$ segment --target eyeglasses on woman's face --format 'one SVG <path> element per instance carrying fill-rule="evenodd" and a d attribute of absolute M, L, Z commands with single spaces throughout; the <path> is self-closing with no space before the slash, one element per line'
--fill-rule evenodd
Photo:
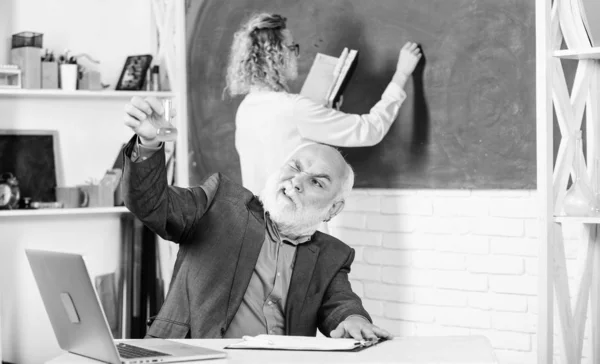
<path fill-rule="evenodd" d="M 289 45 L 287 47 L 288 49 L 296 55 L 294 56 L 298 56 L 300 51 L 300 45 L 297 43 L 293 43 L 295 44 Z"/>

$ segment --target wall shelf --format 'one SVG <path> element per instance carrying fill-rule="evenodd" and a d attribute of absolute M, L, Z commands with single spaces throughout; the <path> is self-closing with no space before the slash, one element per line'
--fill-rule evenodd
<path fill-rule="evenodd" d="M 120 214 L 129 213 L 129 211 L 126 207 L 122 207 L 110 207 L 88 208 L 78 208 L 36 209 L 4 210 L 0 211 L 0 218 L 11 217 L 43 216 L 58 216 L 65 215 L 69 216 L 86 215 L 101 215 Z"/>
<path fill-rule="evenodd" d="M 553 52 L 553 56 L 558 58 L 565 59 L 576 59 L 580 60 L 587 59 L 600 59 L 600 47 L 592 47 L 594 48 L 571 49 L 558 50 Z"/>
<path fill-rule="evenodd" d="M 554 218 L 554 222 L 561 223 L 578 224 L 600 224 L 600 216 L 583 217 L 573 216 L 555 216 Z"/>
<path fill-rule="evenodd" d="M 52 98 L 56 97 L 61 98 L 80 98 L 117 99 L 130 98 L 134 96 L 146 97 L 150 96 L 159 97 L 174 97 L 176 93 L 174 92 L 136 91 L 117 91 L 113 90 L 99 91 L 82 90 L 70 91 L 66 91 L 58 89 L 54 90 L 46 89 L 0 89 L 0 97 L 16 97 L 43 98 L 45 97 Z"/>

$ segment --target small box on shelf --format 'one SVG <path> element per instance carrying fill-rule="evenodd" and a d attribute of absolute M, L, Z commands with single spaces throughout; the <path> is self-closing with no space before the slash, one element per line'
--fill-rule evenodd
<path fill-rule="evenodd" d="M 42 48 L 43 44 L 43 33 L 32 32 L 30 31 L 20 32 L 21 33 L 13 34 L 12 37 L 11 48 L 15 49 L 23 47 L 29 47 Z"/>
<path fill-rule="evenodd" d="M 59 70 L 57 62 L 50 62 L 45 61 L 41 62 L 42 68 L 42 89 L 58 89 L 58 70 Z"/>
<path fill-rule="evenodd" d="M 21 84 L 21 71 L 18 66 L 14 65 L 0 65 L 0 89 L 20 89 L 22 85 Z"/>
<path fill-rule="evenodd" d="M 13 35 L 11 45 L 11 64 L 17 65 L 20 69 L 22 73 L 21 77 L 22 87 L 30 89 L 41 89 L 41 56 L 40 51 L 43 45 L 43 34 L 32 32 L 22 32 Z"/>

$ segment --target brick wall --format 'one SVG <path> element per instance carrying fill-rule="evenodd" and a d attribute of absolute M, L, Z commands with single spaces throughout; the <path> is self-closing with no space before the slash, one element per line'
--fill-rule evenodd
<path fill-rule="evenodd" d="M 501 363 L 536 363 L 537 283 L 538 226 L 535 191 L 356 190 L 348 200 L 344 212 L 330 222 L 329 227 L 331 233 L 356 249 L 356 257 L 350 275 L 352 285 L 377 324 L 400 336 L 419 335 L 459 335 L 482 334 L 489 338 Z M 565 231 L 568 267 L 573 266 L 577 255 L 577 228 L 573 227 Z M 585 340 L 583 363 L 589 363 L 589 342 Z M 560 338 L 555 334 L 555 347 L 560 347 Z M 571 279 L 571 292 L 576 288 Z"/>

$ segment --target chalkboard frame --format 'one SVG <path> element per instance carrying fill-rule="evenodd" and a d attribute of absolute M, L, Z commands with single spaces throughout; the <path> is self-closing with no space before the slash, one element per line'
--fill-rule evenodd
<path fill-rule="evenodd" d="M 46 137 L 50 136 L 52 139 L 52 148 L 51 152 L 54 163 L 54 175 L 56 186 L 64 186 L 64 173 L 60 151 L 59 132 L 56 130 L 46 130 L 8 129 L 0 129 L 0 140 L 6 136 L 17 137 L 22 136 L 35 137 L 37 136 L 42 137 Z M 0 155 L 0 162 L 4 158 Z M 22 194 L 21 197 L 30 197 Z M 54 197 L 51 201 L 55 201 Z M 1 171 L 4 172 L 11 172 L 9 171 Z M 19 179 L 18 175 L 16 179 Z"/>

